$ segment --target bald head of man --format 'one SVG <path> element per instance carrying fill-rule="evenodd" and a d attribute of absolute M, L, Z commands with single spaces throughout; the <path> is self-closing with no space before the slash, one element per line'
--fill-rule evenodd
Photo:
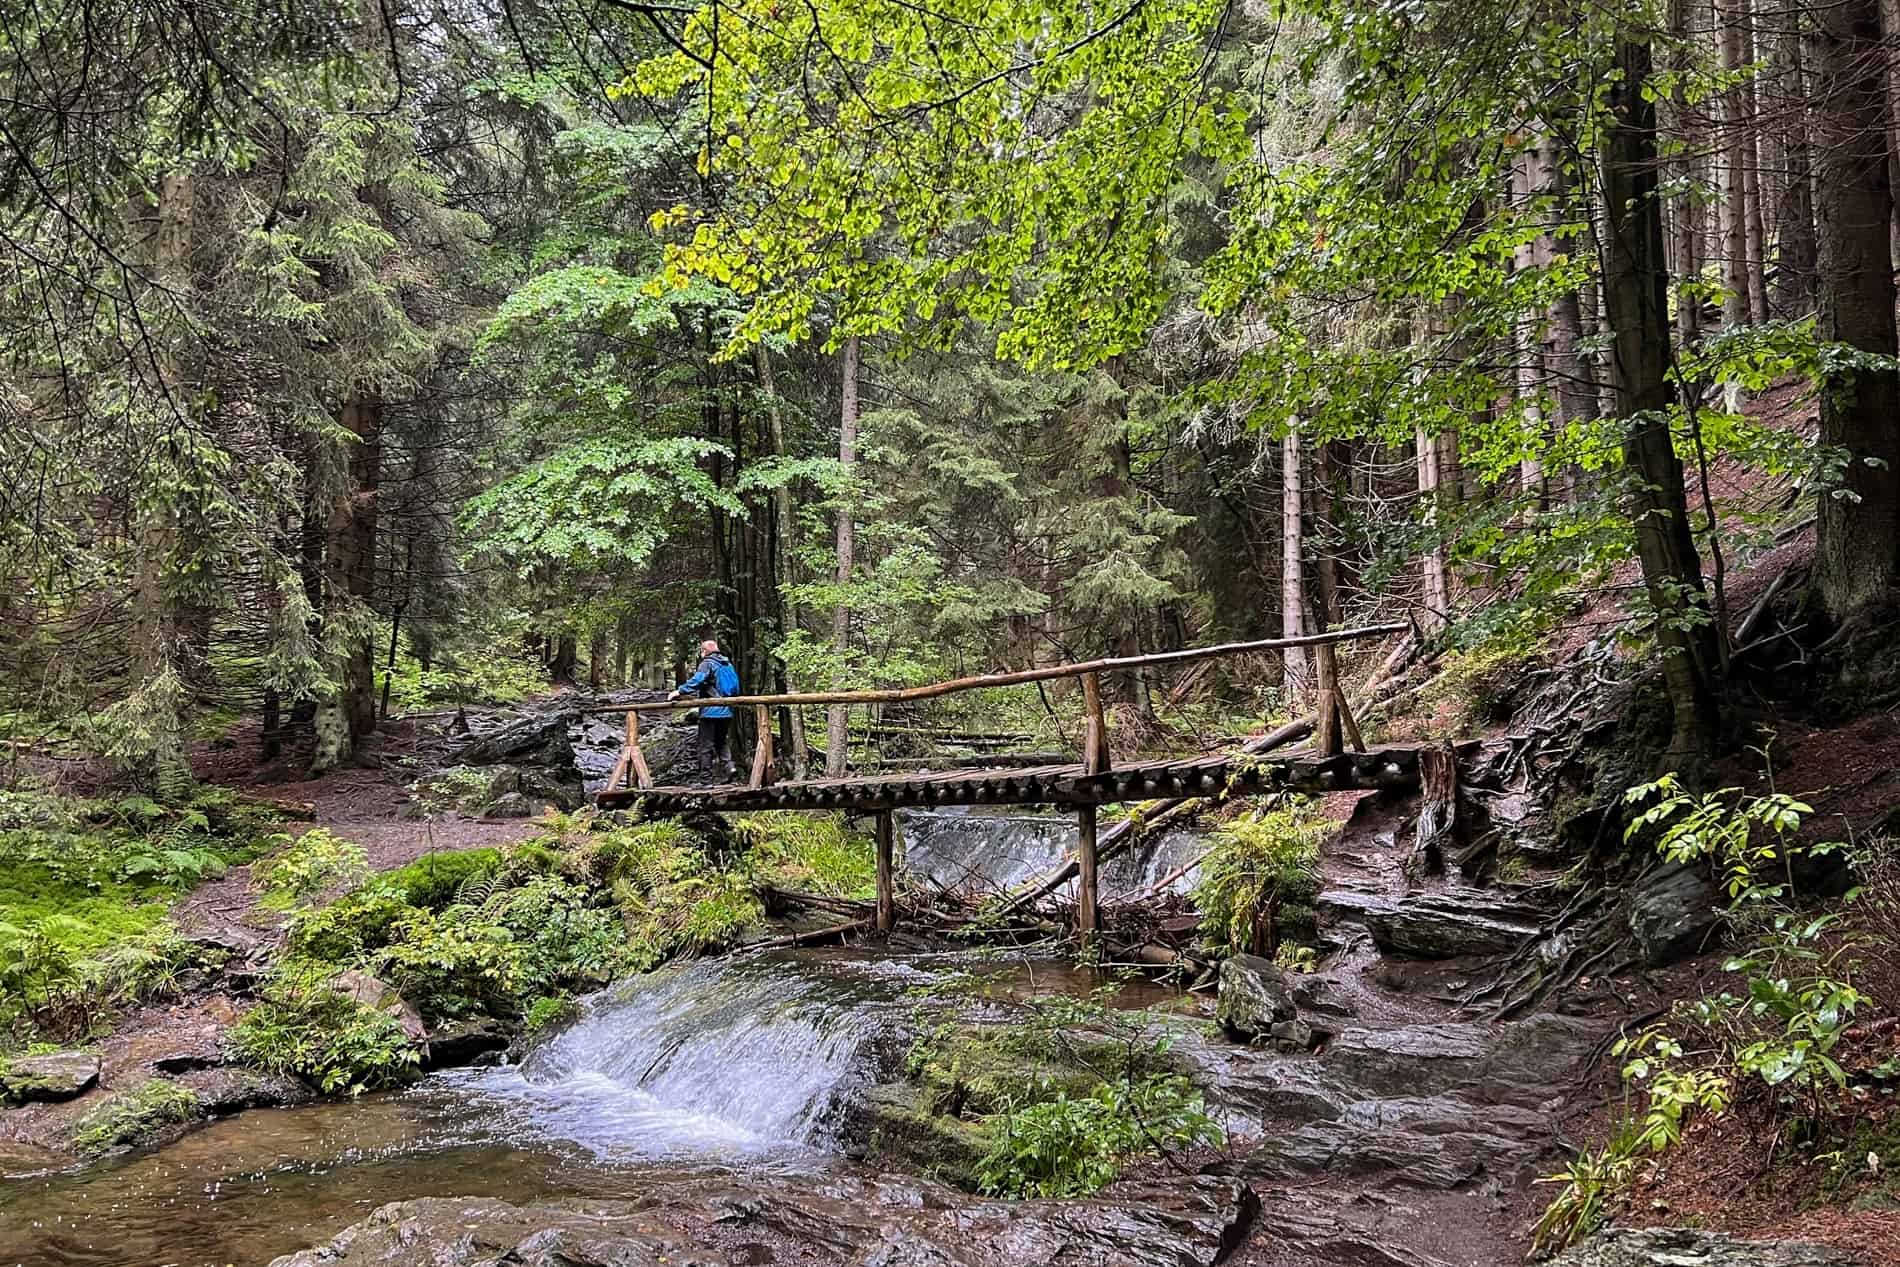
<path fill-rule="evenodd" d="M 720 648 L 717 641 L 713 639 L 706 639 L 700 645 L 700 649 L 702 656 L 712 655 L 719 652 Z"/>

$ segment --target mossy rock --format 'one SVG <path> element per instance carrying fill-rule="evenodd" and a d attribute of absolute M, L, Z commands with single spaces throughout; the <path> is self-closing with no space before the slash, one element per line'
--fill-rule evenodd
<path fill-rule="evenodd" d="M 877 1161 L 897 1165 L 970 1191 L 976 1189 L 976 1166 L 990 1147 L 990 1132 L 982 1121 L 972 1121 L 934 1110 L 932 1093 L 913 1082 L 879 1085 L 867 1097 L 862 1110 L 869 1126 L 867 1156 Z"/>
<path fill-rule="evenodd" d="M 1087 1095 L 1107 1079 L 1125 1076 L 1129 1049 L 1121 1040 L 1074 1029 L 1060 1036 L 1008 1024 L 971 1024 L 941 1029 L 922 1040 L 913 1053 L 910 1076 L 937 1105 L 955 1101 L 955 1110 L 977 1115 L 997 1113 L 1012 1107 L 1049 1100 L 1064 1092 L 1072 1098 Z"/>
<path fill-rule="evenodd" d="M 70 1100 L 85 1092 L 96 1082 L 100 1071 L 100 1058 L 94 1053 L 76 1050 L 63 1050 L 13 1058 L 0 1063 L 0 1091 L 12 1100 L 49 1102 Z"/>
<path fill-rule="evenodd" d="M 197 1093 L 164 1078 L 153 1078 L 128 1090 L 117 1093 L 82 1116 L 74 1126 L 72 1140 L 75 1150 L 85 1155 L 98 1155 L 117 1148 L 150 1144 L 173 1135 L 206 1116 L 203 1104 Z"/>

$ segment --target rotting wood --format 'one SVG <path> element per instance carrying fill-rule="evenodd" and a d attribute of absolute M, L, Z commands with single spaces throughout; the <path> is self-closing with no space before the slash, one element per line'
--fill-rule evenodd
<path fill-rule="evenodd" d="M 877 899 L 876 920 L 878 931 L 887 934 L 893 929 L 895 922 L 894 863 L 894 813 L 886 808 L 876 814 L 876 887 Z"/>
<path fill-rule="evenodd" d="M 1455 749 L 1447 742 L 1438 746 L 1421 749 L 1417 754 L 1421 795 L 1415 835 L 1415 850 L 1431 873 L 1443 873 L 1446 849 L 1456 844 L 1459 827 L 1457 812 L 1458 779 Z"/>

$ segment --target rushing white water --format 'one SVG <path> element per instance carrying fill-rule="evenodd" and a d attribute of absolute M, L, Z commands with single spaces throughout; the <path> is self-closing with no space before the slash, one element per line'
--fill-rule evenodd
<path fill-rule="evenodd" d="M 667 1156 L 693 1154 L 750 1154 L 831 1143 L 854 1097 L 877 1078 L 880 1055 L 875 1039 L 888 1027 L 910 975 L 846 960 L 819 963 L 757 958 L 700 961 L 632 979 L 588 1001 L 582 1019 L 532 1054 L 520 1070 L 490 1070 L 470 1077 L 470 1090 L 492 1099 L 514 1128 L 537 1136 L 572 1141 L 601 1156 Z"/>
<path fill-rule="evenodd" d="M 1077 826 L 1069 815 L 1022 812 L 1003 813 L 975 808 L 942 808 L 901 811 L 904 867 L 929 886 L 969 894 L 1005 892 L 1037 879 L 1058 866 L 1076 842 Z M 1172 829 L 1105 863 L 1102 878 L 1104 897 L 1109 900 L 1145 892 L 1180 869 L 1204 847 L 1195 833 Z M 1168 884 L 1169 891 L 1188 892 L 1197 874 L 1191 869 Z"/>

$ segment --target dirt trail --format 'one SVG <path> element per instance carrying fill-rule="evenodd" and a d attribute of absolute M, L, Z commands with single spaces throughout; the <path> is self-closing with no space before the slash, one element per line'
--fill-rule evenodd
<path fill-rule="evenodd" d="M 300 751 L 263 766 L 255 765 L 256 735 L 238 732 L 234 747 L 199 751 L 193 761 L 199 778 L 233 787 L 244 795 L 283 806 L 297 816 L 284 827 L 293 836 L 320 826 L 364 848 L 372 871 L 392 871 L 432 852 L 456 852 L 530 838 L 541 829 L 532 819 L 473 820 L 450 814 L 427 820 L 408 816 L 411 806 L 406 786 L 420 774 L 449 764 L 468 737 L 448 734 L 440 723 L 397 722 L 365 740 L 361 754 L 363 765 L 310 779 L 302 774 L 308 759 Z M 258 907 L 250 866 L 240 866 L 194 890 L 173 912 L 173 920 L 187 934 L 247 949 L 276 941 L 282 916 Z"/>

